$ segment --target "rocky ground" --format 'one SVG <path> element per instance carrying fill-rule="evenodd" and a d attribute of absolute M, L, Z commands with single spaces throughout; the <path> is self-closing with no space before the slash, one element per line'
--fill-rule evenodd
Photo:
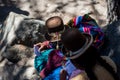
<path fill-rule="evenodd" d="M 28 15 L 29 12 L 29 17 L 36 18 L 40 19 L 45 20 L 50 17 L 54 15 L 56 15 L 61 16 L 64 20 L 65 23 L 74 16 L 84 15 L 84 14 L 88 13 L 92 13 L 91 16 L 96 19 L 96 20 L 100 26 L 104 26 L 106 24 L 107 20 L 107 7 L 106 7 L 107 5 L 105 1 L 105 0 L 2 0 L 2 1 L 1 1 L 1 6 L 2 6 L 6 5 L 11 6 L 11 2 L 13 6 L 14 5 L 16 6 L 14 7 L 8 7 L 12 9 L 10 10 L 18 13 L 23 13 L 27 15 Z M 8 12 L 8 9 L 4 10 L 2 11 L 4 12 Z M 2 2 L 3 1 L 4 3 L 4 5 Z M 26 13 L 24 12 L 25 10 L 26 12 Z M 0 14 L 2 14 L 1 12 Z M 21 12 L 20 11 L 21 9 Z"/>

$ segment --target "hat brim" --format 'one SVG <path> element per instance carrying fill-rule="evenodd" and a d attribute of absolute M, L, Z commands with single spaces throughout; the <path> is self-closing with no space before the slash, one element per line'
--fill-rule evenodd
<path fill-rule="evenodd" d="M 75 59 L 82 55 L 91 45 L 93 42 L 93 38 L 91 34 L 88 34 L 84 33 L 82 34 L 86 37 L 86 41 L 84 45 L 78 50 L 74 52 L 70 51 L 69 54 L 71 55 L 67 56 L 69 59 Z"/>

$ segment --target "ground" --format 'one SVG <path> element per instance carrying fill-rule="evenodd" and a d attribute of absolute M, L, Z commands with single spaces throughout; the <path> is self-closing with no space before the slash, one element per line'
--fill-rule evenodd
<path fill-rule="evenodd" d="M 45 20 L 50 17 L 54 15 L 56 15 L 60 16 L 64 19 L 64 23 L 65 23 L 74 16 L 84 15 L 84 14 L 88 13 L 92 13 L 91 16 L 96 19 L 96 20 L 100 26 L 105 26 L 107 22 L 107 5 L 105 0 L 2 0 L 0 5 L 2 6 L 6 5 L 11 6 L 16 5 L 13 7 L 9 7 L 9 9 L 12 8 L 11 11 L 17 12 L 22 14 L 23 13 L 27 15 L 29 14 L 29 17 L 33 18 L 37 18 L 40 19 Z M 2 11 L 3 13 L 8 12 L 8 9 Z M 20 11 L 21 9 L 21 13 Z M 2 14 L 1 12 L 0 14 Z"/>

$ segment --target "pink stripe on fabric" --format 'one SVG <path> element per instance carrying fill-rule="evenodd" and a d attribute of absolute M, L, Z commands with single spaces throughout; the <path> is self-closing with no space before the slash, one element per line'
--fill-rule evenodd
<path fill-rule="evenodd" d="M 89 34 L 90 34 L 90 29 L 85 27 L 83 27 L 83 31 Z"/>

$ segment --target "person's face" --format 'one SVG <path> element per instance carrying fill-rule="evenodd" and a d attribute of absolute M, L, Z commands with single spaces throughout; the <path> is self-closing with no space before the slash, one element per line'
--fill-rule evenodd
<path fill-rule="evenodd" d="M 53 33 L 47 34 L 51 37 L 50 42 L 52 42 L 60 41 L 60 38 L 61 34 L 57 32 Z"/>
<path fill-rule="evenodd" d="M 55 32 L 54 32 L 49 33 L 48 31 L 48 34 L 51 38 L 50 42 L 51 41 L 52 42 L 56 41 L 60 41 L 61 39 L 60 40 L 61 35 L 64 31 L 66 29 L 63 29 L 63 30 Z"/>

